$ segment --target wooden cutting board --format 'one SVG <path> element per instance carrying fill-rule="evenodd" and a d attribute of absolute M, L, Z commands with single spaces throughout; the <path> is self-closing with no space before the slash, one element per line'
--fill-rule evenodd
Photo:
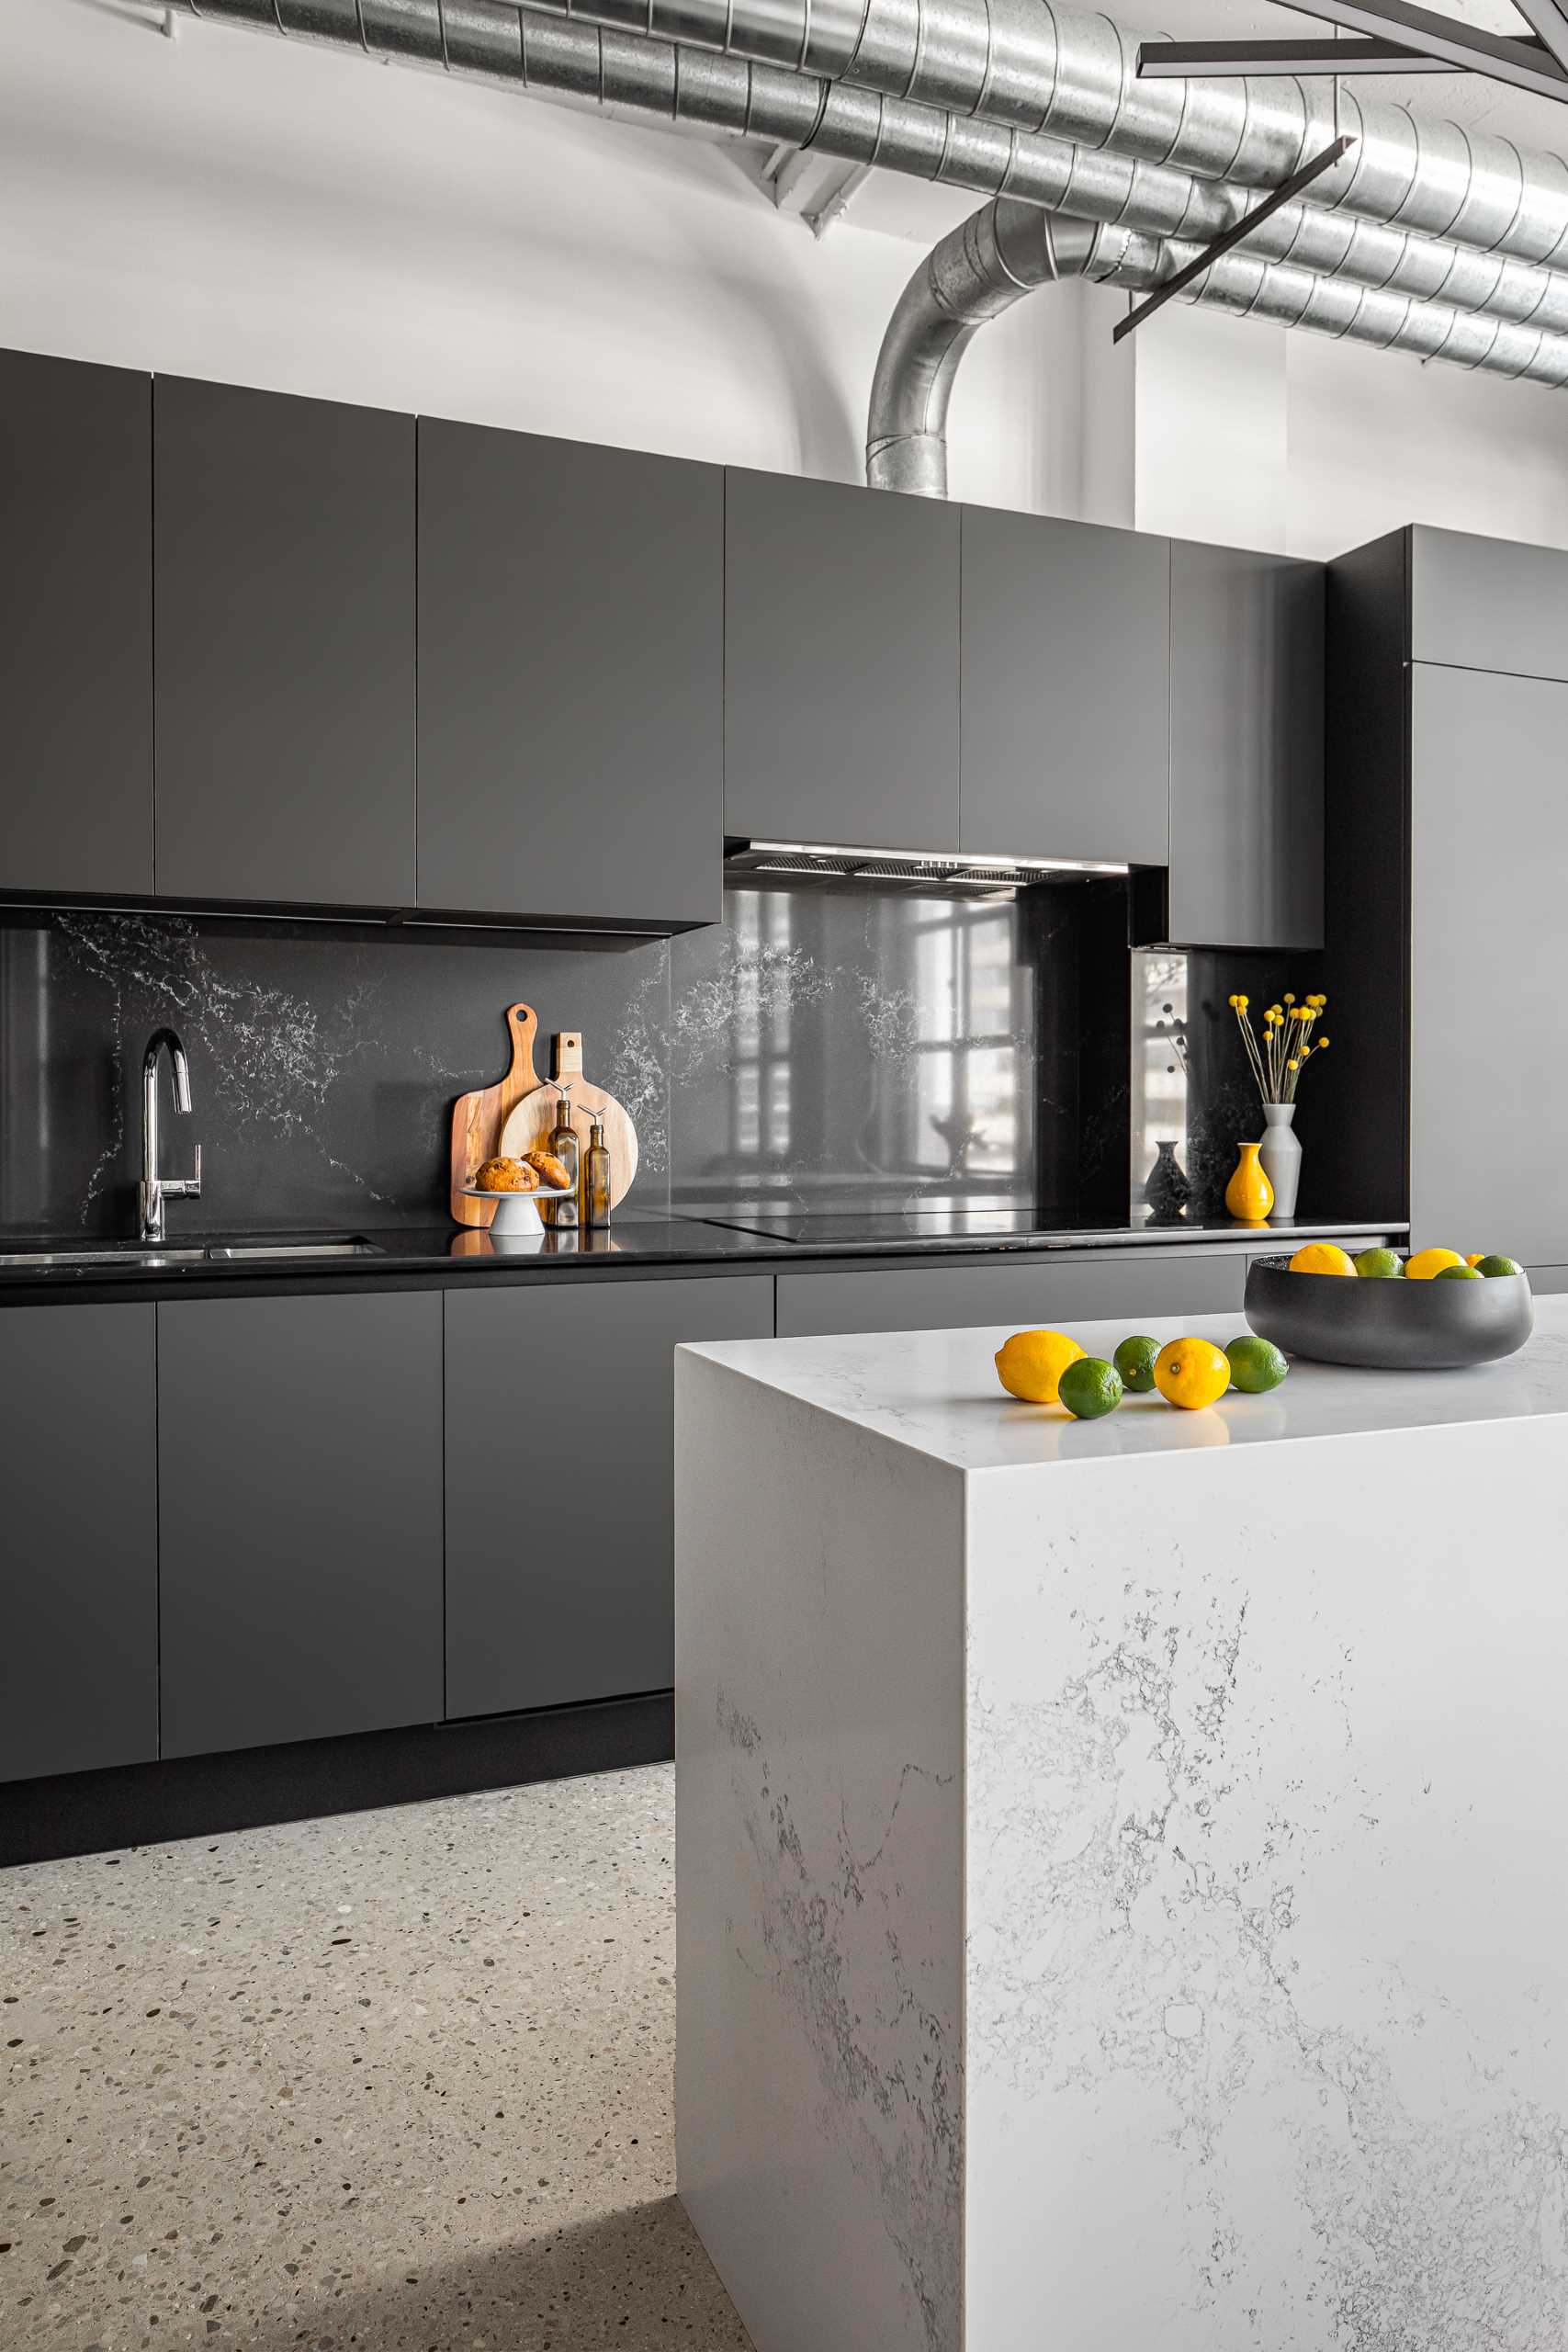
<path fill-rule="evenodd" d="M 581 1033 L 557 1033 L 552 1043 L 555 1080 L 570 1082 L 573 1128 L 579 1138 L 581 1159 L 585 1161 L 590 1140 L 590 1113 L 603 1117 L 605 1141 L 611 1156 L 611 1209 L 619 1206 L 636 1176 L 638 1156 L 637 1131 L 628 1114 L 615 1097 L 583 1077 Z M 547 1084 L 516 1102 L 504 1121 L 497 1150 L 518 1157 L 545 1141 L 558 1114 L 559 1097 L 555 1084 Z"/>
<path fill-rule="evenodd" d="M 532 1050 L 537 1033 L 537 1016 L 531 1007 L 520 1002 L 508 1007 L 505 1017 L 511 1046 L 511 1065 L 502 1080 L 489 1087 L 459 1096 L 454 1107 L 451 1136 L 450 1207 L 453 1221 L 467 1227 L 489 1227 L 494 1215 L 494 1202 L 464 1198 L 461 1187 L 471 1182 L 479 1166 L 503 1148 L 500 1136 L 505 1122 L 518 1102 L 540 1090 Z"/>

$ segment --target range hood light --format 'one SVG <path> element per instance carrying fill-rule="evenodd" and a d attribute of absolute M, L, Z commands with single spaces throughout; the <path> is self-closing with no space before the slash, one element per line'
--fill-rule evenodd
<path fill-rule="evenodd" d="M 1050 858 L 998 854 L 927 852 L 911 848 L 871 848 L 852 844 L 752 839 L 744 845 L 752 852 L 874 863 L 908 863 L 926 866 L 944 866 L 955 869 L 1011 867 L 1025 871 L 1091 873 L 1124 876 L 1131 871 L 1126 864 L 1065 858 Z"/>
<path fill-rule="evenodd" d="M 1051 876 L 1127 876 L 1128 865 L 1105 861 L 873 848 L 852 844 L 750 839 L 733 841 L 726 850 L 726 868 L 737 875 L 775 875 L 801 881 L 884 882 L 913 888 L 998 896 Z"/>

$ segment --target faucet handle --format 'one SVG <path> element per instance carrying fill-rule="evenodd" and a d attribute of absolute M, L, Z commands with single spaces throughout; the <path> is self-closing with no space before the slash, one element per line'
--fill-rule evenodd
<path fill-rule="evenodd" d="M 187 1179 L 164 1178 L 161 1180 L 161 1190 L 166 1195 L 180 1197 L 199 1197 L 202 1190 L 202 1148 L 198 1142 L 194 1148 L 193 1174 Z"/>

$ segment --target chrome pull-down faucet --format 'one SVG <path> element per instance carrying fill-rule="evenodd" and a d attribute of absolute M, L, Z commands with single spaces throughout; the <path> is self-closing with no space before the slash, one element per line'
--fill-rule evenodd
<path fill-rule="evenodd" d="M 170 1057 L 176 1113 L 189 1114 L 191 1104 L 188 1061 L 182 1040 L 175 1030 L 165 1026 L 154 1031 L 146 1045 L 143 1066 L 142 1172 L 140 1187 L 140 1238 L 144 1242 L 162 1242 L 165 1238 L 164 1205 L 167 1197 L 199 1197 L 201 1191 L 201 1147 L 195 1145 L 193 1175 L 186 1179 L 165 1178 L 159 1173 L 160 1140 L 158 1068 L 163 1052 L 166 1049 Z"/>

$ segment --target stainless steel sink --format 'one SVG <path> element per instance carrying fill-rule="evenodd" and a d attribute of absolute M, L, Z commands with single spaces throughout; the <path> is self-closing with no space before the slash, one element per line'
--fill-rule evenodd
<path fill-rule="evenodd" d="M 27 1250 L 0 1253 L 0 1267 L 28 1268 L 132 1265 L 140 1267 L 202 1261 L 209 1253 L 204 1248 L 131 1246 L 73 1250 Z"/>
<path fill-rule="evenodd" d="M 90 1248 L 23 1250 L 0 1252 L 0 1269 L 53 1269 L 132 1267 L 141 1269 L 193 1264 L 217 1261 L 290 1260 L 351 1257 L 381 1253 L 377 1247 L 362 1238 L 323 1241 L 274 1241 L 182 1247 L 164 1245 L 101 1245 Z"/>
<path fill-rule="evenodd" d="M 367 1254 L 381 1254 L 377 1246 L 361 1238 L 320 1242 L 279 1242 L 213 1245 L 204 1254 L 212 1260 L 313 1259 L 326 1257 L 347 1257 Z"/>

